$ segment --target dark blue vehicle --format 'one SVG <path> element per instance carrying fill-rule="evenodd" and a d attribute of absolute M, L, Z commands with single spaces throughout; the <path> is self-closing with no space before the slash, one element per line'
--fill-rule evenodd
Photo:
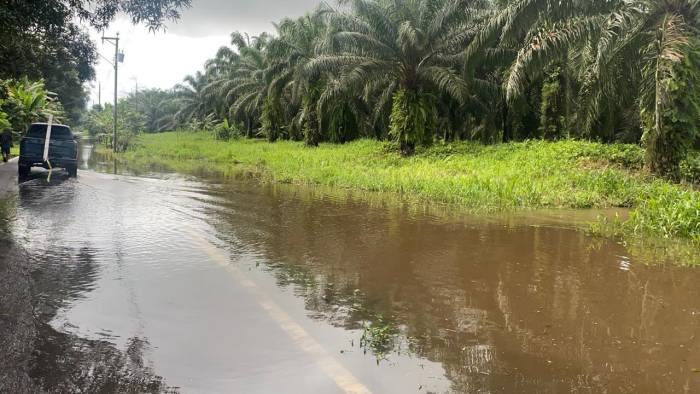
<path fill-rule="evenodd" d="M 52 168 L 65 168 L 72 178 L 77 176 L 78 154 L 77 143 L 69 127 L 64 125 L 54 124 L 53 123 L 49 143 L 49 161 Z M 27 178 L 33 166 L 49 168 L 49 164 L 43 160 L 43 156 L 47 127 L 47 123 L 34 123 L 29 127 L 25 136 L 21 139 L 20 146 L 20 154 L 18 164 L 18 176 Z"/>

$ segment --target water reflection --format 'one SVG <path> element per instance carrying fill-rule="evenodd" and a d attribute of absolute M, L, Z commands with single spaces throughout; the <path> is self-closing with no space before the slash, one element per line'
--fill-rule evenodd
<path fill-rule="evenodd" d="M 304 298 L 309 316 L 354 330 L 377 316 L 387 316 L 399 330 L 409 351 L 442 364 L 458 392 L 567 392 L 572 391 L 643 392 L 683 392 L 700 390 L 700 375 L 692 371 L 700 365 L 700 347 L 697 336 L 700 325 L 700 294 L 698 270 L 669 266 L 649 267 L 631 261 L 623 247 L 613 242 L 592 239 L 579 231 L 557 227 L 490 224 L 451 223 L 408 215 L 399 207 L 392 209 L 370 208 L 360 203 L 330 200 L 297 190 L 294 196 L 273 186 L 255 195 L 235 187 L 223 189 L 214 194 L 222 202 L 211 208 L 211 215 L 219 218 L 217 225 L 222 238 L 254 248 L 281 286 L 293 286 L 295 294 Z"/>
<path fill-rule="evenodd" d="M 83 170 L 87 170 L 91 168 L 91 163 L 95 162 L 92 156 L 93 152 L 94 152 L 95 146 L 91 141 L 83 140 L 79 145 L 79 168 Z"/>
<path fill-rule="evenodd" d="M 29 375 L 29 362 L 32 356 L 34 336 L 34 322 L 31 293 L 32 285 L 27 270 L 27 265 L 18 263 L 27 257 L 16 247 L 3 228 L 0 232 L 0 242 L 3 247 L 0 262 L 0 356 L 0 392 L 7 393 L 17 393 L 28 392 L 32 385 Z M 7 215 L 7 211 L 3 209 L 2 213 Z"/>
<path fill-rule="evenodd" d="M 33 392 L 173 392 L 144 360 L 149 350 L 147 338 L 129 337 L 124 350 L 118 349 L 112 341 L 85 338 L 71 332 L 70 327 L 54 327 L 58 312 L 86 298 L 95 289 L 102 270 L 98 255 L 99 250 L 91 245 L 88 238 L 71 242 L 64 235 L 71 227 L 79 186 L 76 180 L 55 172 L 49 181 L 46 171 L 32 173 L 32 178 L 20 183 L 18 200 L 10 199 L 6 204 L 15 205 L 18 215 L 11 223 L 10 228 L 3 228 L 0 234 L 3 253 L 0 257 L 0 298 L 3 311 L 0 327 L 0 354 L 4 355 L 0 364 L 0 392 L 26 393 Z"/>
<path fill-rule="evenodd" d="M 50 323 L 60 308 L 73 302 L 92 290 L 98 270 L 90 250 L 85 247 L 75 253 L 65 249 L 38 256 L 29 256 L 15 246 L 13 241 L 2 234 L 2 242 L 5 248 L 0 263 L 0 297 L 3 313 L 0 323 L 0 333 L 3 339 L 0 344 L 3 356 L 0 360 L 0 392 L 14 393 L 43 392 L 144 392 L 155 393 L 171 391 L 144 361 L 144 352 L 148 352 L 148 342 L 140 338 L 130 338 L 124 353 L 106 341 L 85 339 L 64 331 L 55 330 Z"/>
<path fill-rule="evenodd" d="M 65 393 L 83 392 L 88 393 L 151 393 L 176 392 L 176 389 L 165 386 L 161 377 L 154 374 L 151 368 L 144 364 L 144 352 L 148 352 L 149 345 L 147 341 L 136 337 L 128 339 L 128 345 L 124 351 L 120 351 L 107 341 L 92 340 L 81 338 L 71 334 L 55 330 L 43 324 L 39 329 L 36 362 L 30 373 L 39 388 L 48 392 Z"/>
<path fill-rule="evenodd" d="M 99 274 L 99 267 L 95 261 L 94 252 L 89 246 L 82 246 L 76 253 L 71 249 L 66 249 L 54 244 L 49 247 L 40 255 L 34 255 L 30 260 L 35 269 L 31 273 L 36 288 L 35 295 L 36 300 L 43 310 L 37 311 L 44 322 L 54 318 L 57 310 L 81 298 L 94 289 L 95 282 Z"/>
<path fill-rule="evenodd" d="M 120 166 L 117 158 L 107 152 L 102 152 L 96 151 L 97 146 L 92 143 L 82 143 L 80 146 L 80 161 L 81 165 L 80 168 L 84 170 L 94 170 L 106 173 L 115 174 L 125 173 L 125 169 Z"/>

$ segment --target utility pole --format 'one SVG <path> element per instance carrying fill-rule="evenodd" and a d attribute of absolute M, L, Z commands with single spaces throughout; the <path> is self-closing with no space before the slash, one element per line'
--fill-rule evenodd
<path fill-rule="evenodd" d="M 114 152 L 117 152 L 117 111 L 118 89 L 118 64 L 123 61 L 124 57 L 123 53 L 119 53 L 119 33 L 117 33 L 115 37 L 102 37 L 102 42 L 107 41 L 115 46 L 115 52 L 113 65 L 114 69 L 114 95 L 113 118 L 113 136 L 112 147 Z"/>
<path fill-rule="evenodd" d="M 101 109 L 101 82 L 98 82 L 98 105 Z"/>

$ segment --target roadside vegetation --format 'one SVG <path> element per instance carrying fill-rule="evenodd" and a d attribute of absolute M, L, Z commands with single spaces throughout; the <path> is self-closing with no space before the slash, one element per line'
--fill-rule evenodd
<path fill-rule="evenodd" d="M 700 193 L 687 185 L 673 184 L 644 170 L 644 150 L 635 145 L 600 143 L 568 140 L 559 142 L 529 141 L 492 145 L 484 145 L 478 142 L 456 142 L 420 148 L 409 158 L 401 156 L 394 143 L 363 139 L 341 145 L 324 143 L 313 149 L 306 148 L 302 142 L 285 141 L 269 144 L 262 140 L 241 139 L 226 141 L 217 140 L 211 132 L 174 132 L 142 135 L 135 146 L 120 157 L 136 168 L 195 173 L 219 172 L 230 175 L 246 175 L 265 181 L 318 185 L 375 192 L 398 194 L 407 201 L 422 202 L 428 201 L 450 204 L 476 212 L 494 212 L 546 208 L 599 208 L 620 207 L 632 209 L 629 220 L 600 227 L 597 232 L 629 236 L 656 236 L 700 241 Z"/>
<path fill-rule="evenodd" d="M 137 135 L 146 130 L 150 132 L 159 132 L 168 130 L 173 126 L 170 115 L 178 109 L 178 105 L 172 98 L 168 92 L 156 89 L 148 89 L 130 94 L 127 98 L 120 99 L 117 106 L 118 116 L 118 126 L 119 134 L 117 144 L 117 151 L 125 151 Z M 78 128 L 83 133 L 96 139 L 105 146 L 112 147 L 113 129 L 113 105 L 108 103 L 103 106 L 97 105 L 85 114 Z"/>
<path fill-rule="evenodd" d="M 103 32 L 118 14 L 128 17 L 135 24 L 142 24 L 154 31 L 163 28 L 165 21 L 178 19 L 182 9 L 190 6 L 190 0 L 127 0 L 24 0 L 20 1 L 2 1 L 0 7 L 0 34 L 2 41 L 0 48 L 0 80 L 28 80 L 34 83 L 41 81 L 57 102 L 61 103 L 66 122 L 77 123 L 83 115 L 88 95 L 85 84 L 95 78 L 94 66 L 98 56 L 96 45 L 90 38 L 86 28 L 90 27 Z M 20 133 L 24 130 L 13 130 Z"/>
<path fill-rule="evenodd" d="M 231 46 L 221 48 L 204 68 L 151 103 L 135 108 L 143 114 L 159 112 L 158 129 L 214 130 L 222 140 L 234 135 L 265 138 L 269 141 L 294 140 L 316 147 L 320 142 L 340 143 L 365 138 L 393 141 L 404 157 L 437 141 L 476 141 L 487 144 L 537 139 L 551 140 L 580 139 L 611 143 L 635 143 L 645 148 L 644 164 L 651 172 L 675 180 L 681 179 L 681 163 L 698 143 L 700 108 L 700 54 L 700 3 L 696 0 L 614 0 L 593 2 L 542 0 L 467 1 L 463 0 L 341 0 L 338 5 L 326 3 L 298 19 L 284 19 L 275 25 L 276 32 L 252 37 L 236 31 L 231 36 Z"/>
<path fill-rule="evenodd" d="M 2 2 L 0 9 L 0 33 L 2 40 L 0 47 L 0 133 L 10 130 L 17 140 L 32 122 L 46 121 L 49 115 L 53 115 L 56 121 L 74 126 L 82 122 L 89 92 L 85 85 L 96 77 L 94 68 L 98 55 L 95 44 L 90 39 L 85 27 L 91 27 L 101 31 L 107 28 L 117 14 L 128 16 L 134 24 L 143 24 L 153 31 L 161 30 L 167 20 L 178 20 L 182 9 L 190 6 L 190 0 L 160 0 L 156 2 L 148 0 L 118 1 L 108 0 L 34 0 Z"/>
<path fill-rule="evenodd" d="M 62 104 L 57 100 L 56 95 L 47 90 L 43 80 L 29 81 L 26 77 L 18 80 L 0 80 L 0 133 L 8 130 L 12 131 L 15 137 L 21 136 L 31 123 L 37 121 L 45 121 L 49 115 L 54 116 L 57 122 L 65 118 L 65 113 Z"/>

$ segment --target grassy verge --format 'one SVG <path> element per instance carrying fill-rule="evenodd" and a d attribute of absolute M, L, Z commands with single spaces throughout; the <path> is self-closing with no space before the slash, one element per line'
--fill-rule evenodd
<path fill-rule="evenodd" d="M 650 235 L 700 241 L 700 193 L 689 187 L 672 184 L 644 173 L 641 169 L 643 154 L 640 148 L 632 145 L 608 145 L 577 141 L 546 142 L 536 141 L 486 146 L 473 143 L 458 143 L 438 145 L 420 151 L 412 158 L 402 158 L 386 143 L 364 140 L 341 145 L 324 144 L 317 148 L 306 148 L 301 143 L 284 141 L 271 144 L 261 141 L 239 140 L 225 142 L 213 139 L 209 133 L 173 133 L 142 135 L 136 146 L 121 156 L 132 165 L 191 173 L 215 170 L 226 174 L 248 173 L 267 181 L 320 185 L 399 194 L 408 200 L 425 200 L 459 205 L 472 211 L 485 212 L 547 208 L 596 208 L 625 207 L 634 209 L 627 221 L 610 226 L 616 233 L 630 235 Z"/>

